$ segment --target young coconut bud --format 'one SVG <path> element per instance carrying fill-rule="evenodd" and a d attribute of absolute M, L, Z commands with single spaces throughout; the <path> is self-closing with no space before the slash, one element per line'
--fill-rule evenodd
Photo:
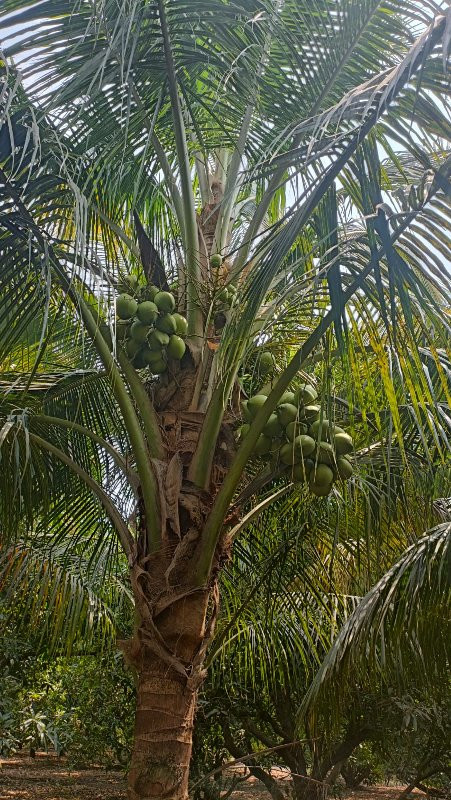
<path fill-rule="evenodd" d="M 161 290 L 158 286 L 152 285 L 146 289 L 146 294 L 149 300 L 153 301 L 157 294 L 159 294 Z"/>
<path fill-rule="evenodd" d="M 272 353 L 268 351 L 263 351 L 259 356 L 257 361 L 257 365 L 259 372 L 263 375 L 267 375 L 273 371 L 276 363 L 274 357 Z"/>
<path fill-rule="evenodd" d="M 319 463 L 326 464 L 330 466 L 334 465 L 336 460 L 335 453 L 333 446 L 329 442 L 320 441 L 318 445 L 317 452 L 317 458 Z"/>
<path fill-rule="evenodd" d="M 310 478 L 312 483 L 316 484 L 318 486 L 323 487 L 330 486 L 333 482 L 333 472 L 331 468 L 325 464 L 320 463 L 316 465 L 312 471 Z"/>
<path fill-rule="evenodd" d="M 280 459 L 282 463 L 288 465 L 292 465 L 295 461 L 295 453 L 294 448 L 292 443 L 286 443 L 281 447 L 280 452 Z"/>
<path fill-rule="evenodd" d="M 310 423 L 317 419 L 320 414 L 320 407 L 317 405 L 308 405 L 303 408 L 300 415 L 300 418 L 305 420 Z"/>

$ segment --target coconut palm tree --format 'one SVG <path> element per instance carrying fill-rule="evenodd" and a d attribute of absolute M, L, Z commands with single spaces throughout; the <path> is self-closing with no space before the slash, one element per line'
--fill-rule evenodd
<path fill-rule="evenodd" d="M 114 536 L 127 559 L 137 615 L 134 636 L 121 647 L 139 675 L 134 753 L 129 778 L 129 798 L 186 797 L 195 705 L 218 608 L 218 576 L 241 529 L 279 494 L 294 491 L 332 498 L 354 467 L 343 455 L 353 445 L 350 435 L 333 424 L 371 426 L 375 453 L 390 461 L 394 442 L 405 464 L 413 450 L 429 464 L 444 460 L 449 449 L 446 297 L 449 292 L 447 223 L 449 179 L 446 67 L 449 41 L 446 15 L 440 3 L 341 0 L 335 4 L 317 0 L 307 8 L 300 0 L 190 3 L 156 0 L 118 4 L 9 0 L 2 8 L 3 39 L 0 150 L 0 348 L 2 356 L 2 529 L 5 539 L 25 530 L 49 536 L 72 530 L 74 548 L 89 534 L 103 544 Z M 348 391 L 344 402 L 336 402 L 332 363 L 337 354 Z M 244 413 L 250 418 L 237 446 L 234 429 Z M 245 505 L 265 486 L 270 493 L 244 513 Z M 389 413 L 378 413 L 381 393 Z"/>

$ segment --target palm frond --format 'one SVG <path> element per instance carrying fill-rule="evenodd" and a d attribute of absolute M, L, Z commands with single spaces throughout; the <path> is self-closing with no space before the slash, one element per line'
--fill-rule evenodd
<path fill-rule="evenodd" d="M 314 717 L 323 704 L 327 704 L 329 716 L 339 699 L 357 683 L 378 674 L 390 685 L 404 686 L 413 676 L 422 683 L 439 681 L 446 671 L 449 660 L 450 631 L 447 618 L 451 589 L 450 581 L 451 569 L 451 528 L 448 522 L 435 528 L 408 549 L 401 558 L 375 585 L 359 603 L 344 625 L 323 662 L 303 702 L 300 714 L 308 712 Z"/>

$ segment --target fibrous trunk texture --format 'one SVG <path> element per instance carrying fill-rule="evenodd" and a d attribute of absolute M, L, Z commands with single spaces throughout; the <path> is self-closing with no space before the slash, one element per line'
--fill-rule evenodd
<path fill-rule="evenodd" d="M 186 685 L 181 676 L 171 674 L 166 665 L 157 658 L 152 658 L 143 668 L 139 678 L 134 737 L 134 747 L 129 777 L 129 800 L 156 800 L 156 798 L 170 798 L 174 800 L 185 800 L 188 795 L 188 782 L 192 743 L 193 728 L 197 691 Z"/>
<path fill-rule="evenodd" d="M 155 629 L 151 629 L 143 622 L 137 636 L 125 647 L 126 655 L 138 671 L 138 685 L 133 754 L 129 774 L 128 800 L 185 800 L 188 796 L 188 783 L 197 692 L 204 675 L 202 665 L 208 629 L 205 623 L 209 604 L 209 592 L 194 593 L 170 604 L 155 620 Z"/>
<path fill-rule="evenodd" d="M 230 547 L 226 536 L 218 542 L 209 580 L 199 588 L 195 578 L 203 530 L 218 489 L 227 471 L 234 448 L 234 441 L 231 425 L 223 424 L 214 456 L 208 492 L 188 481 L 188 471 L 197 445 L 204 414 L 196 410 L 190 410 L 198 383 L 196 369 L 187 365 L 173 378 L 161 383 L 152 398 L 159 415 L 165 459 L 151 459 L 157 485 L 161 528 L 157 548 L 152 540 L 143 504 L 139 502 L 136 515 L 138 535 L 135 549 L 130 558 L 130 575 L 137 613 L 137 622 L 134 638 L 120 644 L 127 661 L 137 670 L 138 690 L 134 746 L 129 777 L 128 800 L 185 800 L 188 795 L 188 780 L 197 692 L 204 677 L 203 665 L 207 646 L 214 629 L 218 603 L 217 577 L 222 563 L 227 560 Z"/>

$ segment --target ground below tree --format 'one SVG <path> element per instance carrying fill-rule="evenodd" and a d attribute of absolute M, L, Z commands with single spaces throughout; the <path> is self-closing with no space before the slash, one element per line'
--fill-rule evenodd
<path fill-rule="evenodd" d="M 22 754 L 0 760 L 0 800 L 106 800 L 126 800 L 126 781 L 120 771 L 108 771 L 102 768 L 80 769 L 73 769 L 62 759 L 38 755 L 34 760 Z M 396 786 L 373 786 L 360 788 L 347 796 L 354 800 L 397 800 L 402 787 Z M 236 789 L 231 796 L 233 800 L 268 800 L 269 796 L 262 788 L 260 782 L 250 779 Z M 425 795 L 418 791 L 418 800 Z"/>

